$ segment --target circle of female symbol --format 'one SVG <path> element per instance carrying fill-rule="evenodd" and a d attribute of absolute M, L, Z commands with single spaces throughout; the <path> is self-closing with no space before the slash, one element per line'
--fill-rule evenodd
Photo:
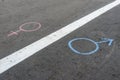
<path fill-rule="evenodd" d="M 102 41 L 98 42 L 95 41 L 91 39 L 85 38 L 76 38 L 71 40 L 68 42 L 68 44 L 69 48 L 75 53 L 83 55 L 89 55 L 95 53 L 99 50 L 99 44 L 102 43 L 108 42 L 108 45 L 111 46 L 113 41 L 113 39 L 103 38 L 102 37 Z M 78 41 L 79 40 L 86 40 L 92 42 L 95 46 L 96 48 L 93 50 L 92 51 L 83 53 L 79 51 L 74 48 L 73 49 L 72 43 L 76 41 Z"/>
<path fill-rule="evenodd" d="M 23 32 L 32 32 L 40 29 L 41 28 L 41 24 L 38 22 L 29 22 L 25 23 L 20 26 L 19 25 L 19 30 L 15 31 L 11 31 L 10 35 L 9 33 L 8 36 L 9 37 L 13 35 L 18 35 L 18 33 L 22 31 Z M 25 29 L 24 29 L 26 24 L 27 26 L 29 24 L 37 24 L 38 26 L 34 29 L 29 30 Z"/>

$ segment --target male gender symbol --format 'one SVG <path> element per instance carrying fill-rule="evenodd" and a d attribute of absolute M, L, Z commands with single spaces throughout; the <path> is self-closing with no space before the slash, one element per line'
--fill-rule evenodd
<path fill-rule="evenodd" d="M 95 53 L 99 50 L 99 45 L 100 43 L 104 43 L 107 42 L 109 46 L 111 46 L 113 41 L 115 40 L 107 38 L 102 38 L 102 41 L 97 42 L 91 39 L 87 38 L 76 38 L 71 40 L 68 42 L 69 49 L 70 48 L 74 53 L 84 55 L 89 55 Z M 72 43 L 76 41 L 78 41 L 79 40 L 86 40 L 91 42 L 97 47 L 95 49 L 89 52 L 84 53 L 79 51 L 74 48 L 73 49 Z"/>

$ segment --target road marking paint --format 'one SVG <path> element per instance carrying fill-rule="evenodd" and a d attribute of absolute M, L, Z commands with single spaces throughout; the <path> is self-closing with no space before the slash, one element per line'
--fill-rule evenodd
<path fill-rule="evenodd" d="M 31 56 L 39 51 L 53 43 L 67 35 L 72 32 L 84 25 L 94 19 L 106 12 L 111 9 L 120 4 L 120 0 L 117 0 L 113 2 L 95 11 L 80 19 L 60 29 L 41 39 L 21 49 L 17 51 L 6 57 L 1 59 L 0 62 L 0 74 L 6 71 L 17 64 L 21 62 L 27 58 Z"/>

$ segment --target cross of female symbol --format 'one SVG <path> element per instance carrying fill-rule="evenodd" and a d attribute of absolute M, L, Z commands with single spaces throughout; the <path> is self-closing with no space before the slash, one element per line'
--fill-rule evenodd
<path fill-rule="evenodd" d="M 38 22 L 28 22 L 26 23 L 25 23 L 20 26 L 19 25 L 19 30 L 15 31 L 11 31 L 7 36 L 9 37 L 14 35 L 18 35 L 19 32 L 32 32 L 40 29 L 41 28 L 41 24 Z M 29 24 L 37 24 L 38 25 L 35 29 L 27 30 L 22 27 L 26 27 L 24 26 Z"/>

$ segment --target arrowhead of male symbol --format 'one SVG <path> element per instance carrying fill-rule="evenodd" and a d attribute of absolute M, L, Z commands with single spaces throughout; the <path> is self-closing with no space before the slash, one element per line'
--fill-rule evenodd
<path fill-rule="evenodd" d="M 114 40 L 109 38 L 103 38 L 101 39 L 109 43 L 107 44 L 110 46 L 111 46 Z"/>

